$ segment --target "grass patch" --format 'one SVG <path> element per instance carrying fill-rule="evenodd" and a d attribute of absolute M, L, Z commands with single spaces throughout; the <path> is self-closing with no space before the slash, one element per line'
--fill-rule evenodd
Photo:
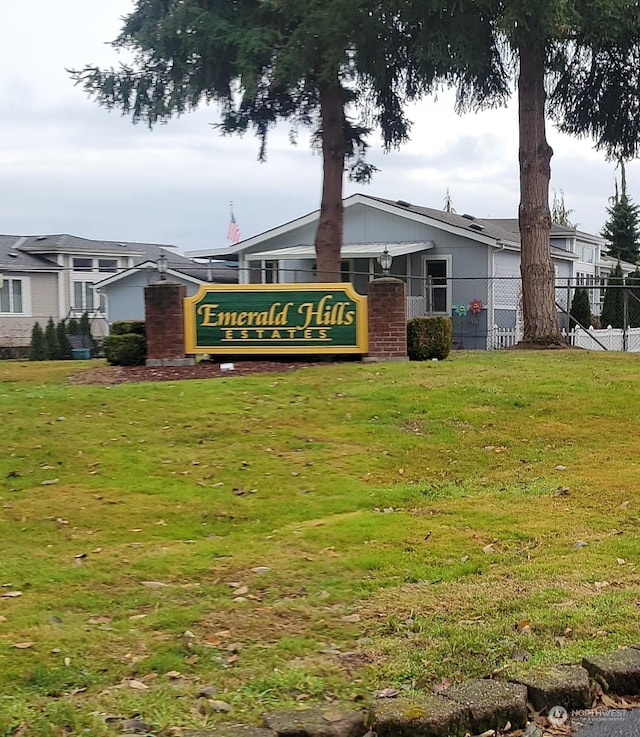
<path fill-rule="evenodd" d="M 34 737 L 71 733 L 109 736 L 119 724 L 100 715 L 139 716 L 158 729 L 206 726 L 229 719 L 257 722 L 267 708 L 360 696 L 390 685 L 426 690 L 439 681 L 570 660 L 636 641 L 640 576 L 637 569 L 637 535 L 640 527 L 636 460 L 640 452 L 637 356 L 581 352 L 457 353 L 444 363 L 320 366 L 293 373 L 167 383 L 70 386 L 67 373 L 93 364 L 0 363 L 0 413 L 6 450 L 0 459 L 0 737 L 9 737 L 25 721 Z M 195 696 L 207 684 L 234 708 L 230 715 L 208 714 Z"/>

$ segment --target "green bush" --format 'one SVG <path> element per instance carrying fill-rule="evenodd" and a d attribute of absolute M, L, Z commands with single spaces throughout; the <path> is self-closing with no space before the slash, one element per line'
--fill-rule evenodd
<path fill-rule="evenodd" d="M 110 327 L 110 334 L 114 335 L 135 334 L 145 336 L 146 334 L 145 325 L 145 321 L 129 320 L 115 321 Z"/>
<path fill-rule="evenodd" d="M 71 347 L 67 338 L 67 325 L 64 319 L 57 323 L 56 328 L 60 350 L 60 358 L 63 360 L 68 360 L 72 358 Z"/>
<path fill-rule="evenodd" d="M 55 324 L 52 318 L 50 317 L 44 331 L 48 357 L 52 360 L 59 360 L 62 358 L 60 345 L 58 335 Z"/>
<path fill-rule="evenodd" d="M 407 325 L 407 335 L 408 353 L 410 360 L 422 361 L 432 359 L 444 360 L 449 355 L 451 343 L 452 330 L 451 319 L 446 317 L 419 317 L 409 321 Z"/>
<path fill-rule="evenodd" d="M 144 336 L 132 333 L 124 334 L 112 334 L 104 338 L 102 345 L 105 357 L 110 364 L 123 366 L 144 364 L 146 359 L 146 340 Z"/>
<path fill-rule="evenodd" d="M 585 329 L 589 329 L 592 317 L 589 296 L 586 288 L 582 287 L 577 287 L 572 300 L 570 310 L 570 315 L 572 319 L 570 329 L 574 328 L 576 323 Z"/>
<path fill-rule="evenodd" d="M 44 331 L 37 321 L 33 326 L 31 335 L 31 339 L 29 356 L 29 360 L 34 361 L 38 361 L 47 360 L 48 356 L 47 344 Z"/>

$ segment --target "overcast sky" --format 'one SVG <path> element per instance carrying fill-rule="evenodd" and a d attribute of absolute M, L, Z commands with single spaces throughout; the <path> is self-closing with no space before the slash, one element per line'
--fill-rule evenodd
<path fill-rule="evenodd" d="M 181 251 L 225 246 L 231 200 L 244 239 L 317 209 L 320 195 L 321 159 L 309 149 L 307 133 L 301 132 L 297 146 L 290 145 L 286 126 L 269 138 L 267 163 L 257 163 L 258 141 L 254 136 L 222 137 L 210 126 L 219 119 L 216 107 L 204 108 L 151 130 L 98 106 L 73 84 L 65 70 L 93 63 L 105 66 L 118 62 L 118 53 L 106 43 L 117 37 L 122 17 L 133 9 L 133 0 L 1 0 L 0 11 L 0 232 L 6 234 L 67 233 L 90 238 L 175 244 Z M 482 217 L 516 217 L 518 204 L 517 121 L 515 108 L 459 117 L 453 111 L 449 94 L 412 107 L 412 141 L 401 149 L 384 155 L 375 139 L 371 159 L 380 169 L 369 186 L 346 183 L 346 195 L 357 191 L 441 209 L 448 188 L 456 211 Z M 583 230 L 599 233 L 606 218 L 607 198 L 614 192 L 614 167 L 587 142 L 561 136 L 549 127 L 549 140 L 555 152 L 552 162 L 552 189 L 564 191 L 566 206 L 574 211 L 571 219 Z M 640 201 L 640 166 L 635 162 L 627 167 L 628 189 L 633 200 Z"/>

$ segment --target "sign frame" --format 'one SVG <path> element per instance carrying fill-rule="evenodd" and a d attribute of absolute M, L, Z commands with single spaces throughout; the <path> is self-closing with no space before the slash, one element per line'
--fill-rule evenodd
<path fill-rule="evenodd" d="M 185 354 L 234 355 L 281 355 L 338 354 L 365 355 L 368 351 L 368 328 L 367 297 L 357 293 L 350 282 L 332 283 L 246 284 L 202 284 L 195 295 L 184 298 Z M 328 346 L 315 346 L 294 345 L 283 347 L 269 345 L 265 346 L 257 345 L 248 346 L 236 345 L 202 345 L 198 343 L 196 311 L 199 303 L 210 293 L 242 293 L 252 293 L 323 292 L 327 293 L 336 292 L 341 293 L 354 303 L 356 312 L 354 324 L 356 342 L 347 344 L 332 344 Z"/>

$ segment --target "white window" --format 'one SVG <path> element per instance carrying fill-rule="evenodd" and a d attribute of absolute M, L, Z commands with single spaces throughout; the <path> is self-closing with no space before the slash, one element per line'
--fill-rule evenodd
<path fill-rule="evenodd" d="M 105 308 L 103 296 L 95 290 L 94 283 L 92 282 L 75 281 L 73 284 L 73 302 L 72 306 L 74 310 L 81 311 L 97 311 L 104 312 Z"/>
<path fill-rule="evenodd" d="M 0 286 L 0 313 L 19 314 L 25 314 L 25 298 L 23 284 L 23 280 L 15 278 L 8 278 L 5 277 L 1 288 Z"/>
<path fill-rule="evenodd" d="M 449 276 L 450 266 L 450 260 L 443 258 L 437 258 L 425 257 L 425 286 L 426 308 L 427 314 L 449 314 L 451 311 L 451 301 Z"/>

